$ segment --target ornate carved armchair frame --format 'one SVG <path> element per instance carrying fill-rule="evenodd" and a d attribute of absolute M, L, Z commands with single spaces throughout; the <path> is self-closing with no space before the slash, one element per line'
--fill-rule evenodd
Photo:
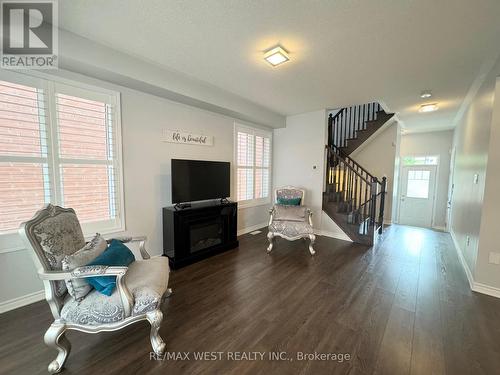
<path fill-rule="evenodd" d="M 39 266 L 38 274 L 44 284 L 46 299 L 53 315 L 54 321 L 45 333 L 44 340 L 48 346 L 58 350 L 58 356 L 49 365 L 47 370 L 51 373 L 57 373 L 61 371 L 72 347 L 65 335 L 66 330 L 74 330 L 89 333 L 95 333 L 119 330 L 137 322 L 146 320 L 151 324 L 150 339 L 153 350 L 156 354 L 163 355 L 166 346 L 158 332 L 164 315 L 161 310 L 161 304 L 155 309 L 143 314 L 132 315 L 132 308 L 134 304 L 134 298 L 128 289 L 124 281 L 124 277 L 129 267 L 93 266 L 87 266 L 79 267 L 69 271 L 52 270 L 48 263 L 43 250 L 34 233 L 35 226 L 50 217 L 54 217 L 63 213 L 69 213 L 76 214 L 72 208 L 63 208 L 49 204 L 43 209 L 37 212 L 33 218 L 20 226 L 19 233 L 24 240 L 28 249 L 31 249 L 35 263 Z M 61 310 L 64 304 L 64 296 L 57 292 L 57 283 L 68 279 L 94 277 L 103 277 L 105 276 L 116 276 L 116 285 L 124 312 L 124 318 L 119 321 L 105 324 L 89 325 L 70 323 L 61 318 Z M 146 236 L 130 237 L 115 238 L 123 243 L 131 243 L 138 242 L 141 256 L 145 260 L 151 258 L 145 247 Z M 168 288 L 161 301 L 173 292 Z"/>
<path fill-rule="evenodd" d="M 278 201 L 278 198 L 282 196 L 290 198 L 301 198 L 300 206 L 304 206 L 305 194 L 306 194 L 305 190 L 291 185 L 286 186 L 275 189 L 275 204 L 269 211 L 270 216 L 268 225 L 269 231 L 267 236 L 269 243 L 267 250 L 268 254 L 272 251 L 274 243 L 274 237 L 278 236 L 287 240 L 292 241 L 300 239 L 310 239 L 309 250 L 311 255 L 315 255 L 315 251 L 313 247 L 316 237 L 314 233 L 312 233 L 312 211 L 308 208 L 306 208 L 307 216 L 306 220 L 310 228 L 307 232 L 301 233 L 297 233 L 294 235 L 287 235 L 281 231 L 271 230 L 273 229 L 272 225 L 274 221 L 274 217 L 276 208 L 275 207 Z"/>

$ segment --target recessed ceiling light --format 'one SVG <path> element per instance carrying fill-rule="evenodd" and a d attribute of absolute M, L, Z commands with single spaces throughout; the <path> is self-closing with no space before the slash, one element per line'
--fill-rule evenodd
<path fill-rule="evenodd" d="M 423 90 L 420 96 L 422 98 L 430 98 L 432 96 L 432 92 L 429 90 L 425 90 L 424 92 Z"/>
<path fill-rule="evenodd" d="M 422 113 L 431 112 L 438 110 L 439 106 L 435 103 L 432 104 L 429 104 L 421 105 L 419 111 L 420 112 Z"/>
<path fill-rule="evenodd" d="M 264 58 L 267 62 L 273 66 L 276 66 L 286 62 L 289 61 L 288 51 L 284 50 L 281 46 L 277 46 L 264 53 Z"/>

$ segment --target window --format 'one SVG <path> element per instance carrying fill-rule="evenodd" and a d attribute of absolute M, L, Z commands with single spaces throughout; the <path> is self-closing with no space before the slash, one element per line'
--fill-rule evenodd
<path fill-rule="evenodd" d="M 123 229 L 121 184 L 119 122 L 117 117 L 119 101 L 118 94 L 97 89 L 65 84 L 20 74 L 3 72 L 0 76 L 0 236 L 15 233 L 21 222 L 29 220 L 46 202 L 74 208 L 86 234 L 96 231 L 105 232 Z"/>
<path fill-rule="evenodd" d="M 438 163 L 438 156 L 422 156 L 416 157 L 412 156 L 408 156 L 403 158 L 403 164 L 407 166 L 416 165 L 437 165 Z"/>
<path fill-rule="evenodd" d="M 271 146 L 272 136 L 270 132 L 235 124 L 235 149 L 236 181 L 237 190 L 236 193 L 237 201 L 242 202 L 240 206 L 248 206 L 268 203 L 270 201 L 271 163 Z"/>
<path fill-rule="evenodd" d="M 427 199 L 429 196 L 430 170 L 408 170 L 407 188 L 407 192 L 406 196 L 409 198 L 420 198 Z"/>

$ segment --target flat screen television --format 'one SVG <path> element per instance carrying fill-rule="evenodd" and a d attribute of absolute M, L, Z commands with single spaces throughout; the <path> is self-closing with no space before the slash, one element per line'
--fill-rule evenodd
<path fill-rule="evenodd" d="M 193 160 L 172 159 L 171 164 L 172 196 L 172 203 L 179 203 L 205 200 L 226 198 L 230 196 L 230 162 L 207 161 Z"/>

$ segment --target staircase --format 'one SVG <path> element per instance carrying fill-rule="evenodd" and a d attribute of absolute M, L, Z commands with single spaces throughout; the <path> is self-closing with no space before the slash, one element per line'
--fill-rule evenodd
<path fill-rule="evenodd" d="M 326 182 L 323 197 L 323 211 L 355 242 L 373 246 L 377 234 L 381 234 L 383 230 L 384 209 L 386 190 L 386 177 L 379 179 L 371 174 L 350 156 L 353 152 L 394 116 L 394 114 L 386 113 L 377 102 L 367 104 L 342 108 L 334 115 L 330 114 L 328 121 L 328 143 L 325 148 L 326 152 Z"/>

